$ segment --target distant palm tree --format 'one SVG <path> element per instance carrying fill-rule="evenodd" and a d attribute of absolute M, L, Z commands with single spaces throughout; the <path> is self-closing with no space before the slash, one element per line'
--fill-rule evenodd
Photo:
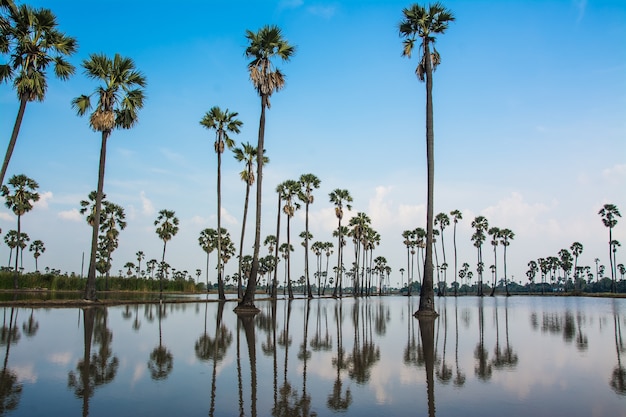
<path fill-rule="evenodd" d="M 442 252 L 443 256 L 443 264 L 447 266 L 447 262 L 446 258 L 444 240 L 444 235 L 443 233 L 445 228 L 450 225 L 450 219 L 447 214 L 442 212 L 443 213 L 438 213 L 435 217 L 434 221 L 434 225 L 439 225 L 440 231 Z M 447 287 L 447 276 L 445 266 L 443 269 L 444 283 L 442 294 L 445 297 L 445 290 Z"/>
<path fill-rule="evenodd" d="M 497 227 L 490 227 L 487 232 L 492 238 L 490 243 L 493 247 L 494 257 L 494 262 L 492 272 L 492 288 L 490 296 L 495 296 L 495 291 L 497 284 L 497 247 L 499 243 L 499 239 L 501 236 L 501 230 Z"/>
<path fill-rule="evenodd" d="M 515 235 L 510 229 L 506 228 L 500 230 L 499 236 L 501 240 L 500 242 L 504 248 L 503 253 L 504 277 L 505 282 L 506 296 L 510 296 L 508 288 L 507 265 L 507 248 L 510 244 L 511 240 L 513 240 Z"/>
<path fill-rule="evenodd" d="M 241 292 L 241 274 L 244 239 L 246 226 L 250 189 L 255 182 L 254 165 L 257 152 L 256 148 L 248 143 L 244 143 L 240 148 L 235 148 L 233 151 L 235 159 L 240 162 L 244 162 L 245 164 L 244 170 L 240 171 L 240 177 L 246 184 L 246 189 L 241 233 L 239 249 L 239 265 L 238 270 L 239 282 L 238 291 Z M 269 158 L 264 155 L 263 164 L 269 163 Z M 238 293 L 239 298 L 243 297 L 243 293 Z"/>
<path fill-rule="evenodd" d="M 124 230 L 127 224 L 125 220 L 125 213 L 122 207 L 114 203 L 105 200 L 102 204 L 102 209 L 100 221 L 100 230 L 101 236 L 104 240 L 104 245 L 106 249 L 106 262 L 109 267 L 106 272 L 105 281 L 105 290 L 109 290 L 109 272 L 112 252 L 118 247 L 118 243 L 119 231 Z"/>
<path fill-rule="evenodd" d="M 411 285 L 413 277 L 411 272 L 410 251 L 413 246 L 415 235 L 415 230 L 406 230 L 402 232 L 402 237 L 404 238 L 403 242 L 407 249 L 407 287 L 408 291 L 407 295 L 411 296 Z"/>
<path fill-rule="evenodd" d="M 174 211 L 165 209 L 160 211 L 158 216 L 154 223 L 156 227 L 156 233 L 164 243 L 161 264 L 165 264 L 166 243 L 173 238 L 172 237 L 176 235 L 179 229 L 179 221 Z M 160 282 L 160 293 L 162 293 L 163 288 L 162 283 L 163 273 L 159 274 Z"/>
<path fill-rule="evenodd" d="M 483 289 L 483 279 L 484 263 L 482 257 L 482 245 L 486 237 L 484 232 L 488 230 L 488 220 L 483 216 L 478 216 L 472 221 L 471 226 L 475 229 L 475 233 L 472 235 L 471 239 L 474 243 L 474 245 L 477 249 L 477 265 L 478 283 L 478 287 L 477 296 L 484 296 Z"/>
<path fill-rule="evenodd" d="M 7 64 L 0 65 L 0 83 L 7 81 L 12 81 L 20 103 L 19 109 L 0 173 L 0 184 L 3 184 L 9 162 L 13 152 L 19 132 L 27 103 L 35 101 L 44 101 L 48 85 L 46 77 L 48 67 L 53 65 L 55 77 L 65 81 L 75 72 L 75 68 L 66 58 L 76 52 L 78 46 L 75 38 L 66 35 L 58 29 L 58 24 L 55 16 L 51 10 L 43 8 L 36 9 L 28 5 L 21 5 L 17 7 L 11 2 L 3 2 L 2 6 L 8 10 L 8 18 L 2 31 L 2 47 L 0 52 L 9 54 L 9 60 Z"/>
<path fill-rule="evenodd" d="M 11 261 L 12 257 L 12 253 L 15 248 L 17 248 L 18 244 L 18 235 L 16 230 L 10 230 L 4 237 L 4 242 L 6 243 L 10 250 L 10 254 L 7 266 L 8 267 L 10 268 Z"/>
<path fill-rule="evenodd" d="M 96 299 L 95 277 L 96 279 L 96 256 L 101 207 L 101 202 L 104 196 L 103 189 L 105 170 L 107 140 L 114 129 L 131 129 L 138 121 L 138 112 L 143 106 L 146 81 L 143 75 L 135 69 L 134 62 L 129 58 L 122 57 L 118 53 L 111 59 L 102 54 L 93 54 L 82 64 L 88 78 L 102 82 L 91 95 L 81 95 L 72 101 L 72 105 L 79 116 L 83 116 L 92 110 L 91 96 L 97 95 L 97 103 L 94 110 L 90 115 L 89 125 L 94 131 L 101 132 L 101 144 L 99 166 L 91 244 L 90 262 L 84 298 L 92 301 Z"/>
<path fill-rule="evenodd" d="M 574 242 L 570 247 L 570 249 L 575 258 L 574 265 L 575 281 L 575 285 L 577 282 L 579 277 L 578 268 L 578 257 L 582 254 L 583 250 L 583 245 L 579 242 Z"/>
<path fill-rule="evenodd" d="M 308 255 L 309 249 L 309 205 L 314 202 L 314 197 L 312 193 L 314 189 L 319 189 L 321 181 L 313 174 L 309 173 L 300 175 L 299 183 L 301 188 L 298 197 L 301 201 L 305 203 L 305 228 L 306 236 L 304 245 L 305 249 L 305 278 L 306 280 L 308 299 L 313 297 L 311 290 L 309 271 L 309 259 Z"/>
<path fill-rule="evenodd" d="M 261 225 L 263 154 L 265 147 L 264 143 L 265 125 L 265 110 L 270 108 L 270 98 L 273 93 L 283 88 L 285 84 L 284 74 L 274 66 L 273 61 L 277 57 L 286 62 L 295 54 L 295 47 L 289 44 L 287 40 L 283 38 L 281 31 L 277 26 L 264 26 L 255 33 L 249 30 L 246 31 L 246 37 L 249 43 L 245 51 L 245 56 L 252 59 L 248 64 L 250 79 L 261 100 L 261 111 L 257 147 L 257 176 L 256 199 L 255 234 L 253 258 L 250 276 L 244 295 L 237 308 L 258 311 L 254 305 L 254 296 L 256 288 L 256 282 L 259 266 L 259 253 L 261 242 Z"/>
<path fill-rule="evenodd" d="M 612 230 L 616 225 L 618 221 L 617 218 L 622 216 L 621 215 L 616 205 L 612 204 L 605 204 L 601 210 L 597 213 L 601 216 L 603 224 L 609 229 L 609 254 L 611 274 L 612 284 L 611 291 L 616 293 L 616 273 L 614 264 L 613 259 L 613 247 Z"/>
<path fill-rule="evenodd" d="M 224 151 L 226 145 L 231 150 L 235 145 L 235 141 L 228 136 L 233 133 L 238 134 L 243 123 L 237 118 L 238 112 L 230 112 L 227 108 L 224 112 L 217 106 L 213 106 L 203 117 L 200 122 L 202 126 L 210 130 L 215 130 L 216 134 L 216 138 L 214 144 L 214 149 L 217 155 L 217 230 L 221 230 L 221 156 Z M 218 283 L 222 282 L 221 269 L 221 239 L 218 234 L 217 248 L 218 260 Z M 226 300 L 222 290 L 219 294 L 220 300 Z"/>
<path fill-rule="evenodd" d="M 456 230 L 458 221 L 462 219 L 462 212 L 458 210 L 454 210 L 449 213 L 452 217 L 454 225 L 453 230 L 453 243 L 454 249 L 455 271 L 455 298 L 457 295 L 457 291 L 458 285 L 456 285 L 458 273 L 457 260 L 457 255 L 456 234 Z"/>
<path fill-rule="evenodd" d="M 207 228 L 202 230 L 198 239 L 198 243 L 207 256 L 206 259 L 206 279 L 207 293 L 209 290 L 209 283 L 208 279 L 209 273 L 209 256 L 217 246 L 217 231 L 211 228 Z"/>
<path fill-rule="evenodd" d="M 418 48 L 421 54 L 418 59 L 416 73 L 420 81 L 426 81 L 426 137 L 428 182 L 427 193 L 427 226 L 425 272 L 420 295 L 419 314 L 428 315 L 436 315 L 434 303 L 432 248 L 433 232 L 434 199 L 434 126 L 432 92 L 433 84 L 433 73 L 440 61 L 440 55 L 434 47 L 435 35 L 444 33 L 447 29 L 449 23 L 455 20 L 453 14 L 439 3 L 435 3 L 426 8 L 416 4 L 402 10 L 404 18 L 399 25 L 399 35 L 404 38 L 402 55 L 410 58 L 416 42 L 420 42 Z M 429 50 L 433 43 L 433 53 Z"/>
<path fill-rule="evenodd" d="M 138 262 L 138 277 L 140 277 L 142 271 L 141 270 L 141 262 L 144 258 L 145 260 L 145 253 L 142 251 L 138 251 L 135 255 Z"/>
<path fill-rule="evenodd" d="M 0 193 L 5 199 L 5 203 L 6 207 L 13 211 L 17 218 L 17 246 L 18 250 L 22 247 L 21 216 L 28 212 L 33 208 L 33 204 L 38 201 L 40 197 L 36 190 L 39 187 L 37 182 L 23 174 L 12 176 L 8 182 L 11 189 L 5 185 L 1 186 Z M 19 273 L 18 266 L 18 257 L 17 255 L 15 260 L 14 283 L 14 288 L 18 289 L 18 277 Z"/>
<path fill-rule="evenodd" d="M 338 251 L 337 274 L 335 281 L 335 286 L 333 292 L 333 297 L 337 297 L 337 289 L 342 280 L 343 262 L 343 238 L 344 230 L 342 229 L 341 222 L 344 213 L 343 210 L 344 205 L 349 211 L 352 208 L 350 204 L 353 200 L 348 190 L 344 189 L 334 189 L 329 195 L 330 202 L 335 205 L 335 213 L 338 220 L 337 236 L 338 238 Z"/>
<path fill-rule="evenodd" d="M 287 180 L 282 183 L 284 184 L 282 199 L 284 202 L 283 211 L 287 217 L 287 244 L 291 249 L 292 247 L 290 239 L 290 229 L 291 219 L 294 215 L 296 210 L 300 209 L 300 204 L 295 200 L 300 190 L 300 186 L 298 182 L 294 180 Z M 291 269 L 291 257 L 290 253 L 293 249 L 290 251 L 286 252 L 287 256 L 286 259 L 287 279 L 289 298 L 293 298 L 293 294 L 290 275 Z"/>

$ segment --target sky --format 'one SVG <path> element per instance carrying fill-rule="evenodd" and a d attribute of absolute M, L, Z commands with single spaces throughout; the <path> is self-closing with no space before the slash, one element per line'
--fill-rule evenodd
<path fill-rule="evenodd" d="M 175 210 L 181 229 L 167 244 L 166 261 L 178 270 L 205 272 L 206 256 L 197 243 L 200 230 L 217 227 L 215 134 L 198 123 L 213 105 L 236 112 L 243 125 L 235 142 L 256 144 L 261 102 L 248 78 L 245 31 L 277 24 L 296 52 L 290 61 L 276 64 L 286 76 L 286 87 L 272 96 L 266 120 L 265 148 L 271 162 L 264 168 L 262 238 L 275 233 L 277 209 L 276 185 L 312 172 L 322 181 L 309 212 L 313 241 L 330 241 L 338 223 L 328 196 L 333 189 L 347 189 L 353 198 L 352 210 L 345 213 L 343 224 L 359 212 L 365 212 L 382 239 L 373 256 L 384 256 L 392 269 L 391 284 L 400 283 L 399 268 L 408 268 L 402 231 L 426 226 L 425 86 L 415 75 L 416 59 L 401 57 L 402 42 L 397 29 L 408 1 L 191 1 L 123 1 L 31 0 L 27 4 L 51 9 L 58 18 L 59 29 L 78 40 L 80 50 L 69 59 L 78 69 L 67 82 L 50 77 L 45 102 L 28 104 L 7 177 L 22 173 L 38 181 L 41 200 L 22 219 L 22 230 L 47 246 L 38 265 L 79 274 L 87 269 L 91 231 L 80 211 L 79 202 L 96 188 L 101 137 L 71 107 L 71 99 L 94 91 L 98 84 L 86 78 L 80 64 L 93 53 L 129 56 L 147 79 L 145 104 L 134 129 L 113 131 L 108 143 L 104 189 L 107 199 L 124 207 L 128 224 L 113 255 L 113 274 L 135 259 L 138 250 L 159 261 L 163 248 L 153 225 L 160 209 Z M 483 214 L 492 226 L 511 229 L 516 235 L 507 250 L 508 278 L 526 282 L 527 262 L 552 255 L 578 241 L 584 248 L 578 264 L 595 267 L 596 257 L 608 268 L 608 230 L 597 213 L 605 203 L 615 204 L 626 216 L 626 4 L 620 0 L 486 1 L 447 1 L 443 3 L 457 18 L 435 42 L 442 60 L 434 75 L 435 213 L 460 210 L 463 215 L 456 232 L 459 264 L 466 261 L 475 269 L 477 253 L 470 240 L 472 219 Z M 238 176 L 243 167 L 227 150 L 222 159 L 222 224 L 238 244 L 241 230 L 245 185 Z M 0 145 L 8 144 L 19 104 L 11 84 L 0 84 Z M 293 244 L 292 277 L 303 275 L 303 252 L 298 236 L 304 229 L 304 210 L 299 210 L 291 222 Z M 613 230 L 613 237 L 625 245 L 617 251 L 618 264 L 626 262 L 626 217 Z M 16 216 L 2 204 L 0 214 L 2 234 L 16 227 Z M 252 254 L 254 210 L 250 209 L 243 253 Z M 443 232 L 449 268 L 453 269 L 452 225 Z M 36 269 L 32 253 L 24 252 L 25 271 Z M 1 242 L 0 264 L 8 263 L 10 249 Z M 492 263 L 492 250 L 488 240 L 483 248 L 485 263 Z M 235 258 L 226 265 L 226 275 L 237 271 Z M 349 243 L 344 262 L 351 263 L 354 251 Z M 210 258 L 212 274 L 216 252 Z M 498 267 L 502 272 L 501 246 Z"/>

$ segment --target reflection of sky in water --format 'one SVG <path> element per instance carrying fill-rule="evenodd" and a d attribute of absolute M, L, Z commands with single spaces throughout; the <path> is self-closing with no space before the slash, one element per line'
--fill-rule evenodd
<path fill-rule="evenodd" d="M 232 310 L 234 303 L 226 304 L 222 313 L 223 339 L 218 362 L 213 361 L 218 303 L 165 305 L 159 325 L 158 305 L 113 307 L 95 314 L 90 362 L 115 371 L 104 380 L 92 379 L 95 385 L 88 402 L 90 415 L 240 415 L 252 415 L 253 403 L 257 416 L 271 415 L 275 405 L 281 415 L 333 415 L 330 404 L 349 415 L 424 415 L 428 413 L 426 373 L 418 320 L 412 317 L 419 299 L 404 297 L 373 297 L 367 300 L 312 300 L 307 311 L 305 300 L 293 300 L 290 311 L 286 302 L 277 303 L 275 323 L 269 302 L 257 302 L 262 311 L 256 318 L 254 331 L 247 334 Z M 564 297 L 455 298 L 436 299 L 440 316 L 434 323 L 435 360 L 433 365 L 435 410 L 439 416 L 555 416 L 626 416 L 626 393 L 617 394 L 619 383 L 610 384 L 618 362 L 616 329 L 626 329 L 626 300 Z M 15 386 L 21 386 L 13 415 L 79 415 L 85 406 L 75 387 L 68 387 L 69 375 L 79 376 L 78 366 L 84 359 L 84 319 L 81 309 L 45 309 L 3 308 L 4 328 L 17 330 L 8 351 L 6 374 L 16 376 Z M 171 355 L 171 372 L 165 367 L 160 379 L 154 381 L 148 363 L 158 346 Z M 246 336 L 254 337 L 254 364 L 252 368 Z M 620 359 L 624 367 L 626 352 L 626 334 L 622 332 Z M 7 358 L 6 335 L 0 347 Z M 338 361 L 338 344 L 342 344 L 343 356 Z M 206 329 L 205 345 L 198 344 Z M 250 388 L 254 376 L 257 390 Z"/>

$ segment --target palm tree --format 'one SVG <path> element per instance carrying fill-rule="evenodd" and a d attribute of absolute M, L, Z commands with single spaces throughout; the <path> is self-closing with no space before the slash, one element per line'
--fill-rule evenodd
<path fill-rule="evenodd" d="M 301 201 L 305 203 L 305 241 L 304 245 L 305 249 L 305 276 L 308 294 L 308 298 L 312 298 L 312 296 L 309 274 L 309 259 L 308 255 L 309 249 L 309 205 L 314 202 L 313 189 L 319 189 L 321 181 L 313 174 L 309 173 L 300 175 L 299 183 L 301 188 L 298 197 Z"/>
<path fill-rule="evenodd" d="M 609 255 L 611 272 L 612 286 L 611 291 L 616 293 L 616 277 L 615 268 L 613 260 L 613 247 L 612 230 L 616 225 L 618 221 L 616 217 L 622 217 L 616 205 L 612 204 L 605 204 L 601 210 L 597 213 L 601 216 L 603 224 L 609 229 Z"/>
<path fill-rule="evenodd" d="M 102 54 L 93 54 L 82 64 L 88 78 L 102 82 L 91 95 L 82 95 L 72 100 L 72 105 L 79 116 L 84 116 L 92 109 L 91 96 L 95 94 L 97 98 L 97 103 L 94 110 L 90 115 L 89 125 L 94 131 L 101 132 L 101 144 L 97 187 L 91 245 L 90 262 L 84 298 L 92 301 L 96 299 L 95 277 L 96 257 L 101 206 L 101 202 L 104 196 L 103 191 L 105 169 L 107 140 L 115 128 L 130 129 L 138 122 L 138 112 L 144 105 L 144 94 L 143 89 L 147 83 L 144 76 L 136 70 L 133 61 L 117 54 L 111 59 Z"/>
<path fill-rule="evenodd" d="M 243 248 L 245 232 L 247 216 L 250 190 L 255 181 L 254 166 L 255 159 L 257 152 L 256 148 L 248 143 L 244 143 L 241 148 L 236 148 L 233 150 L 234 156 L 237 161 L 245 163 L 245 168 L 240 173 L 240 177 L 246 184 L 246 189 L 241 233 L 239 251 L 239 263 L 238 272 L 239 280 L 238 291 L 241 292 L 241 273 L 243 252 Z M 269 163 L 269 158 L 264 155 L 263 164 Z M 243 294 L 239 293 L 238 295 L 241 299 Z"/>
<path fill-rule="evenodd" d="M 221 156 L 224 151 L 225 146 L 231 149 L 235 146 L 235 142 L 228 135 L 232 133 L 238 134 L 243 123 L 237 118 L 238 112 L 230 112 L 227 108 L 224 112 L 217 106 L 213 106 L 203 117 L 200 122 L 202 126 L 210 130 L 215 130 L 216 134 L 214 149 L 217 155 L 217 230 L 221 230 Z M 221 238 L 218 234 L 217 249 L 218 253 L 218 283 L 222 282 L 221 269 Z M 226 299 L 222 291 L 219 295 L 221 300 Z"/>
<path fill-rule="evenodd" d="M 164 243 L 161 264 L 165 263 L 166 244 L 171 238 L 177 234 L 179 221 L 174 211 L 165 209 L 160 211 L 158 216 L 154 223 L 155 226 L 159 226 L 156 229 L 156 233 Z M 160 282 L 160 295 L 163 289 L 162 283 L 163 273 L 159 274 Z"/>
<path fill-rule="evenodd" d="M 575 258 L 574 267 L 575 279 L 575 283 L 577 282 L 579 277 L 578 270 L 578 257 L 582 254 L 583 250 L 583 245 L 579 242 L 574 242 L 570 247 L 570 249 Z"/>
<path fill-rule="evenodd" d="M 40 196 L 35 190 L 39 187 L 37 182 L 23 174 L 12 176 L 8 182 L 12 189 L 11 191 L 6 185 L 2 185 L 0 194 L 5 198 L 5 203 L 6 207 L 13 211 L 17 218 L 17 246 L 18 250 L 22 247 L 21 216 L 30 211 L 33 207 L 33 203 L 38 201 Z M 18 289 L 18 257 L 17 255 L 15 260 L 14 283 L 14 288 Z"/>
<path fill-rule="evenodd" d="M 287 217 L 287 243 L 288 247 L 292 248 L 290 241 L 290 222 L 296 211 L 300 208 L 300 204 L 295 199 L 300 190 L 300 186 L 298 182 L 294 180 L 287 180 L 283 182 L 283 189 L 282 200 L 286 203 L 283 207 L 283 211 Z M 289 298 L 293 298 L 293 294 L 290 275 L 291 269 L 291 264 L 290 260 L 291 258 L 290 252 L 294 250 L 292 249 L 286 253 L 286 262 L 287 278 Z"/>
<path fill-rule="evenodd" d="M 495 296 L 495 291 L 497 284 L 497 247 L 499 243 L 499 239 L 501 236 L 501 230 L 497 227 L 490 227 L 487 232 L 492 238 L 491 242 L 490 242 L 493 247 L 494 255 L 494 262 L 492 270 L 492 288 L 490 296 Z"/>
<path fill-rule="evenodd" d="M 407 287 L 408 291 L 407 295 L 411 296 L 411 285 L 413 277 L 411 273 L 412 272 L 411 268 L 410 255 L 411 248 L 414 246 L 415 230 L 406 230 L 402 232 L 402 237 L 404 238 L 403 242 L 407 249 Z"/>
<path fill-rule="evenodd" d="M 249 30 L 245 32 L 249 43 L 245 51 L 245 56 L 253 59 L 248 64 L 250 79 L 261 100 L 261 111 L 257 147 L 257 176 L 256 199 L 255 238 L 252 266 L 250 275 L 244 296 L 237 308 L 243 310 L 248 309 L 258 313 L 258 309 L 254 305 L 254 296 L 256 288 L 256 279 L 259 267 L 259 253 L 261 242 L 262 177 L 265 127 L 265 110 L 270 108 L 270 98 L 273 93 L 283 88 L 285 84 L 285 78 L 281 71 L 274 66 L 273 61 L 277 57 L 287 62 L 295 52 L 295 47 L 291 45 L 283 37 L 280 29 L 276 26 L 265 26 L 255 33 Z"/>
<path fill-rule="evenodd" d="M 408 8 L 403 9 L 404 18 L 399 25 L 400 36 L 404 38 L 402 55 L 410 58 L 415 44 L 419 37 L 419 48 L 420 54 L 416 73 L 420 81 L 426 81 L 426 137 L 428 185 L 427 190 L 427 226 L 425 271 L 420 296 L 419 308 L 417 313 L 425 315 L 436 315 L 434 303 L 433 274 L 432 249 L 434 204 L 434 128 L 432 95 L 433 81 L 433 73 L 440 61 L 440 56 L 434 47 L 435 34 L 444 34 L 450 22 L 455 20 L 453 14 L 439 3 L 430 4 L 428 8 L 415 4 Z M 429 51 L 432 42 L 433 52 Z"/>
<path fill-rule="evenodd" d="M 208 279 L 209 271 L 209 256 L 212 251 L 216 248 L 217 244 L 217 231 L 211 228 L 207 228 L 202 230 L 198 239 L 198 243 L 207 256 L 206 261 L 206 279 L 207 293 L 209 290 L 209 283 Z"/>
<path fill-rule="evenodd" d="M 107 265 L 110 266 L 112 253 L 118 246 L 119 231 L 125 229 L 126 225 L 124 209 L 120 206 L 114 203 L 105 200 L 102 204 L 102 212 L 100 218 L 100 232 L 104 240 L 106 248 Z M 105 290 L 109 289 L 108 283 L 109 281 L 109 268 L 107 268 L 105 279 Z"/>
<path fill-rule="evenodd" d="M 337 274 L 335 281 L 335 285 L 333 293 L 333 297 L 337 297 L 337 288 L 342 279 L 343 263 L 343 229 L 341 225 L 341 221 L 343 217 L 343 205 L 349 210 L 352 208 L 350 204 L 353 200 L 348 190 L 344 189 L 334 189 L 329 195 L 330 202 L 335 205 L 335 213 L 338 220 L 338 226 L 337 230 L 338 234 L 338 251 Z"/>
<path fill-rule="evenodd" d="M 456 230 L 458 221 L 462 219 L 462 213 L 458 209 L 450 212 L 450 214 L 452 217 L 454 225 L 453 230 L 453 242 L 454 250 L 455 272 L 455 285 L 457 280 L 458 273 L 457 262 L 457 257 L 456 234 Z M 455 286 L 455 298 L 457 295 L 457 289 L 458 285 Z"/>
<path fill-rule="evenodd" d="M 483 216 L 478 216 L 472 221 L 471 226 L 475 229 L 475 233 L 472 235 L 471 239 L 474 243 L 474 245 L 477 249 L 477 264 L 478 282 L 478 286 L 477 295 L 483 296 L 483 282 L 482 275 L 484 268 L 484 264 L 482 258 L 482 245 L 485 239 L 485 233 L 488 229 L 488 220 Z"/>
<path fill-rule="evenodd" d="M 444 237 L 443 233 L 445 228 L 450 225 L 450 219 L 447 214 L 442 212 L 436 215 L 434 221 L 434 225 L 439 225 L 440 231 L 442 252 L 443 254 L 443 265 L 447 266 L 447 264 L 445 252 Z M 443 266 L 444 284 L 442 295 L 446 296 L 445 295 L 445 290 L 447 287 L 447 281 L 446 268 Z"/>
<path fill-rule="evenodd" d="M 2 48 L 3 53 L 8 52 L 10 57 L 8 63 L 0 65 L 0 83 L 6 81 L 12 81 L 20 103 L 19 109 L 0 173 L 0 184 L 3 184 L 9 162 L 13 152 L 19 132 L 27 103 L 35 101 L 43 102 L 48 87 L 46 76 L 48 67 L 53 66 L 55 76 L 62 80 L 67 80 L 75 71 L 75 67 L 65 58 L 77 52 L 77 40 L 58 30 L 58 24 L 55 16 L 51 10 L 43 8 L 35 9 L 28 5 L 22 5 L 17 8 L 11 2 L 6 5 L 8 12 L 8 27 L 3 31 L 3 41 L 8 41 Z"/>
<path fill-rule="evenodd" d="M 4 237 L 4 242 L 6 243 L 10 250 L 10 254 L 7 267 L 10 267 L 12 256 L 13 249 L 17 248 L 18 242 L 18 235 L 16 230 L 10 230 Z"/>
<path fill-rule="evenodd" d="M 503 253 L 504 276 L 506 292 L 506 296 L 511 296 L 508 289 L 507 266 L 507 248 L 510 244 L 510 241 L 514 239 L 515 234 L 508 228 L 505 228 L 500 230 L 499 236 L 501 240 L 500 242 L 504 248 Z"/>

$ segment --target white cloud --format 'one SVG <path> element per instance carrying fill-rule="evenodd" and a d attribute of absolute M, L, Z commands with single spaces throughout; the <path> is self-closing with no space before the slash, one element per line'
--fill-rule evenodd
<path fill-rule="evenodd" d="M 20 382 L 36 383 L 38 379 L 38 375 L 36 373 L 34 369 L 34 364 L 31 363 L 25 366 L 15 366 L 11 369 L 13 369 L 17 375 Z"/>
<path fill-rule="evenodd" d="M 76 222 L 80 222 L 83 218 L 78 209 L 74 208 L 74 209 L 59 212 L 57 215 L 60 219 Z"/>
<path fill-rule="evenodd" d="M 206 219 L 200 216 L 196 215 L 197 216 L 193 216 L 190 221 L 191 224 L 200 226 L 204 226 L 208 224 L 208 219 Z"/>
<path fill-rule="evenodd" d="M 47 356 L 48 361 L 55 364 L 62 365 L 67 365 L 72 361 L 72 357 L 71 353 L 67 352 L 61 352 L 59 353 L 52 353 Z"/>
<path fill-rule="evenodd" d="M 33 207 L 44 209 L 48 209 L 49 205 L 49 201 L 53 199 L 53 193 L 49 191 L 47 191 L 39 194 L 39 200 L 33 204 Z"/>
<path fill-rule="evenodd" d="M 13 221 L 14 219 L 12 215 L 6 212 L 0 212 L 0 219 L 8 221 Z"/>
<path fill-rule="evenodd" d="M 604 169 L 602 172 L 602 176 L 611 184 L 616 185 L 626 181 L 626 164 L 617 164 L 612 167 Z"/>
<path fill-rule="evenodd" d="M 334 15 L 336 11 L 336 7 L 334 6 L 311 6 L 307 8 L 308 12 L 314 15 L 319 16 L 326 19 L 329 19 L 334 16 Z"/>
<path fill-rule="evenodd" d="M 151 200 L 147 198 L 144 191 L 140 191 L 140 197 L 142 204 L 142 214 L 146 216 L 151 216 L 156 212 L 153 204 Z"/>

